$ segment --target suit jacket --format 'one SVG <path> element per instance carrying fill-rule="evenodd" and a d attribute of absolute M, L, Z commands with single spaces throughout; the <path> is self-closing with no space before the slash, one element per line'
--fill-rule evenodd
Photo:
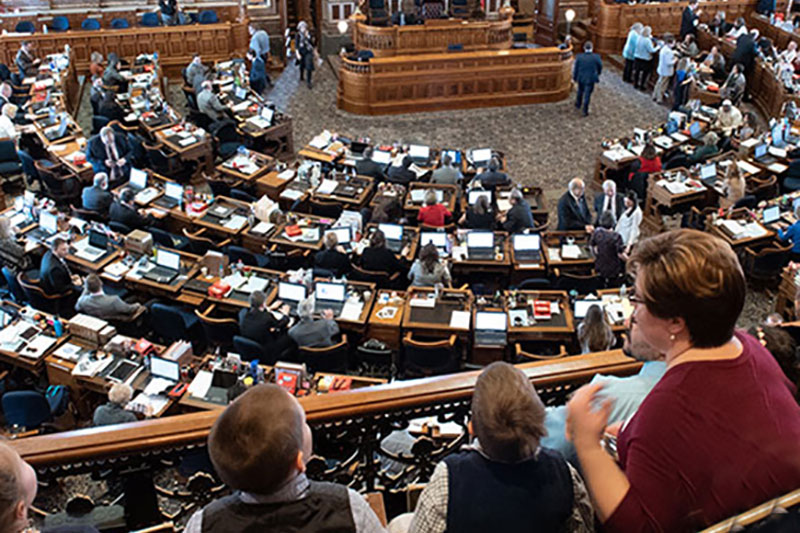
<path fill-rule="evenodd" d="M 84 188 L 82 192 L 82 205 L 84 209 L 87 209 L 100 212 L 107 212 L 113 201 L 113 195 L 109 192 L 99 187 L 90 186 Z"/>
<path fill-rule="evenodd" d="M 531 228 L 535 226 L 534 220 L 531 211 L 530 206 L 527 201 L 523 199 L 518 203 L 511 207 L 507 213 L 506 221 L 503 225 L 503 229 L 510 233 L 518 233 L 527 228 Z"/>
<path fill-rule="evenodd" d="M 586 202 L 585 195 L 579 199 L 582 205 L 582 209 L 568 190 L 559 200 L 558 205 L 558 231 L 579 230 L 583 230 L 586 225 L 592 224 L 591 213 Z"/>
<path fill-rule="evenodd" d="M 405 270 L 405 266 L 392 251 L 385 247 L 377 247 L 369 246 L 363 250 L 361 258 L 361 267 L 366 270 L 373 271 L 388 272 L 390 275 L 396 272 L 401 272 Z"/>
<path fill-rule="evenodd" d="M 506 173 L 496 171 L 492 171 L 487 169 L 487 170 L 477 175 L 474 179 L 481 182 L 484 188 L 492 190 L 498 185 L 504 185 L 509 183 L 510 181 Z"/>
<path fill-rule="evenodd" d="M 698 17 L 694 11 L 688 6 L 683 10 L 680 31 L 680 40 L 682 41 L 687 34 L 691 34 L 696 35 L 696 30 L 695 21 Z"/>
<path fill-rule="evenodd" d="M 265 62 L 262 56 L 256 56 L 252 63 L 250 73 L 250 87 L 258 94 L 262 94 L 267 84 L 267 75 Z"/>
<path fill-rule="evenodd" d="M 197 100 L 198 110 L 207 116 L 213 121 L 217 121 L 225 118 L 225 107 L 223 106 L 214 92 L 210 90 L 203 90 L 197 94 Z"/>
<path fill-rule="evenodd" d="M 121 107 L 112 98 L 107 100 L 101 100 L 98 105 L 97 115 L 105 117 L 111 121 L 116 120 L 121 121 L 125 118 L 125 114 Z"/>
<path fill-rule="evenodd" d="M 454 185 L 459 183 L 462 178 L 462 174 L 457 168 L 450 166 L 442 166 L 434 170 L 431 177 L 431 183 L 440 184 L 450 184 Z"/>
<path fill-rule="evenodd" d="M 106 172 L 111 178 L 111 169 L 106 166 L 105 162 L 107 158 L 106 148 L 99 134 L 88 139 L 87 160 L 91 163 L 95 173 L 100 172 Z M 129 175 L 130 169 L 130 147 L 126 139 L 123 135 L 115 133 L 114 140 L 118 156 L 127 160 L 125 165 L 121 169 L 123 176 Z"/>
<path fill-rule="evenodd" d="M 337 324 L 334 320 L 318 319 L 303 319 L 289 330 L 289 336 L 295 341 L 298 346 L 317 347 L 326 347 L 334 345 L 333 336 L 339 333 L 339 328 Z"/>
<path fill-rule="evenodd" d="M 737 40 L 736 47 L 731 57 L 731 65 L 735 65 L 736 63 L 740 63 L 745 67 L 745 71 L 749 71 L 752 66 L 757 54 L 757 48 L 756 43 L 752 36 L 748 33 L 747 33 L 740 36 Z"/>
<path fill-rule="evenodd" d="M 368 176 L 380 181 L 384 180 L 386 179 L 386 175 L 382 166 L 371 159 L 363 159 L 356 162 L 356 171 L 358 175 Z"/>
<path fill-rule="evenodd" d="M 185 76 L 187 84 L 194 88 L 195 91 L 198 96 L 202 89 L 201 87 L 201 83 L 206 80 L 208 73 L 208 69 L 202 64 L 199 65 L 192 63 L 185 70 Z"/>
<path fill-rule="evenodd" d="M 401 166 L 391 166 L 388 172 L 388 176 L 390 181 L 397 183 L 407 184 L 417 179 L 415 173 L 409 169 L 406 169 Z"/>
<path fill-rule="evenodd" d="M 247 308 L 241 310 L 238 314 L 240 334 L 245 337 L 263 345 L 268 345 L 274 342 L 275 336 L 270 330 L 274 328 L 285 328 L 289 321 L 289 318 L 285 316 L 278 321 L 270 311 L 255 310 Z"/>
<path fill-rule="evenodd" d="M 33 63 L 35 58 L 25 53 L 21 47 L 16 54 L 15 63 L 18 68 L 20 73 L 23 77 L 35 75 L 36 73 L 36 68 Z"/>
<path fill-rule="evenodd" d="M 152 223 L 152 218 L 143 216 L 135 209 L 128 206 L 117 200 L 116 202 L 112 203 L 109 211 L 110 221 L 118 222 L 126 225 L 132 230 L 144 228 Z"/>
<path fill-rule="evenodd" d="M 127 86 L 127 81 L 118 71 L 116 67 L 110 65 L 105 68 L 102 78 L 104 85 L 109 86 Z"/>
<path fill-rule="evenodd" d="M 347 273 L 351 270 L 351 265 L 348 256 L 336 250 L 331 250 L 326 249 L 316 252 L 314 261 L 315 266 L 332 271 L 337 278 Z"/>
<path fill-rule="evenodd" d="M 575 58 L 573 70 L 573 80 L 581 84 L 593 84 L 599 82 L 599 77 L 602 71 L 602 61 L 599 55 L 595 53 L 581 53 Z"/>
<path fill-rule="evenodd" d="M 140 306 L 137 304 L 130 304 L 124 301 L 118 295 L 96 294 L 91 294 L 84 290 L 77 302 L 75 306 L 76 311 L 105 320 L 119 318 L 125 319 L 136 313 Z"/>
<path fill-rule="evenodd" d="M 40 282 L 44 290 L 49 294 L 61 293 L 73 288 L 70 272 L 66 266 L 54 255 L 52 251 L 48 250 L 43 257 L 40 266 Z"/>
<path fill-rule="evenodd" d="M 606 195 L 601 192 L 595 196 L 594 203 L 594 207 L 596 215 L 596 225 L 599 224 L 599 220 L 602 213 L 605 202 Z M 617 192 L 614 199 L 616 204 L 615 218 L 615 222 L 619 219 L 624 210 L 624 205 L 623 196 Z"/>

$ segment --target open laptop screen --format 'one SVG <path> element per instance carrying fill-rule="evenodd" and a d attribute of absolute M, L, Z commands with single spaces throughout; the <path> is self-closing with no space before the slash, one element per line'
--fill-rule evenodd
<path fill-rule="evenodd" d="M 340 301 L 345 301 L 346 288 L 345 284 L 337 283 L 317 282 L 315 286 L 315 298 L 318 300 Z"/>
<path fill-rule="evenodd" d="M 506 313 L 500 312 L 478 311 L 475 316 L 475 330 L 485 330 L 506 331 L 507 327 L 507 320 Z"/>

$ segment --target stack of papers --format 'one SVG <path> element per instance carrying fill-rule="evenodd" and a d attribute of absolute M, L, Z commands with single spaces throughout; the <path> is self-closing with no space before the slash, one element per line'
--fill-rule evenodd
<path fill-rule="evenodd" d="M 45 335 L 39 334 L 31 340 L 28 344 L 20 353 L 22 356 L 33 359 L 39 359 L 57 342 L 57 338 L 50 337 Z"/>
<path fill-rule="evenodd" d="M 287 169 L 277 174 L 277 178 L 281 180 L 288 180 L 294 177 L 295 175 L 295 170 L 291 169 Z"/>
<path fill-rule="evenodd" d="M 338 318 L 344 320 L 357 321 L 361 315 L 364 306 L 362 302 L 358 301 L 359 300 L 350 299 L 343 306 Z"/>
<path fill-rule="evenodd" d="M 232 215 L 230 218 L 223 226 L 228 229 L 236 231 L 240 229 L 247 224 L 247 217 L 239 215 Z"/>
<path fill-rule="evenodd" d="M 280 194 L 281 198 L 292 200 L 296 200 L 302 197 L 304 193 L 303 191 L 292 189 L 286 189 Z"/>
<path fill-rule="evenodd" d="M 254 116 L 249 118 L 246 122 L 250 123 L 254 126 L 261 129 L 266 129 L 270 127 L 270 122 L 262 117 L 258 116 Z"/>
<path fill-rule="evenodd" d="M 84 349 L 77 345 L 70 343 L 65 343 L 53 352 L 54 355 L 62 359 L 73 361 L 77 361 Z"/>
<path fill-rule="evenodd" d="M 463 311 L 453 310 L 451 314 L 450 327 L 456 329 L 469 329 L 470 325 L 471 314 L 467 311 Z"/>
<path fill-rule="evenodd" d="M 338 185 L 338 181 L 329 179 L 324 179 L 318 187 L 316 193 L 318 194 L 329 195 L 333 193 Z"/>
<path fill-rule="evenodd" d="M 212 371 L 200 370 L 188 388 L 188 394 L 194 397 L 201 398 L 206 396 L 211 386 L 213 377 Z"/>
<path fill-rule="evenodd" d="M 148 416 L 159 414 L 166 408 L 170 401 L 167 396 L 159 395 L 149 395 L 145 393 L 140 393 L 130 402 L 126 406 L 127 410 L 143 413 Z"/>
<path fill-rule="evenodd" d="M 263 235 L 269 232 L 274 227 L 273 223 L 264 222 L 260 222 L 250 230 L 253 234 Z"/>
<path fill-rule="evenodd" d="M 746 174 L 756 174 L 760 172 L 760 169 L 756 166 L 746 161 L 739 160 L 736 163 L 740 170 Z"/>
<path fill-rule="evenodd" d="M 193 136 L 189 136 L 179 141 L 179 145 L 184 147 L 188 146 L 197 142 L 197 138 Z"/>
<path fill-rule="evenodd" d="M 414 297 L 409 301 L 409 305 L 413 307 L 430 308 L 434 308 L 436 303 L 435 298 L 431 297 L 424 296 L 422 297 Z"/>
<path fill-rule="evenodd" d="M 625 159 L 630 159 L 635 157 L 635 155 L 621 146 L 620 145 L 616 145 L 603 153 L 603 156 L 612 161 L 619 161 Z"/>
<path fill-rule="evenodd" d="M 581 254 L 581 250 L 579 246 L 574 244 L 570 245 L 571 244 L 566 244 L 562 246 L 561 255 L 564 259 L 576 259 L 580 258 Z"/>

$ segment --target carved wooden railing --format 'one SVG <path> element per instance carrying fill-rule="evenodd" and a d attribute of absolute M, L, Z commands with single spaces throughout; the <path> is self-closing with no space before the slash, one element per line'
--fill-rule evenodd
<path fill-rule="evenodd" d="M 466 427 L 471 397 L 478 371 L 393 383 L 360 390 L 301 398 L 313 434 L 315 457 L 308 465 L 311 478 L 343 482 L 358 490 L 402 491 L 408 483 L 427 480 L 439 460 L 459 447 L 466 437 L 446 439 L 418 438 L 408 453 L 393 453 L 380 447 L 381 440 L 397 429 L 406 428 L 412 419 L 431 416 Z M 50 481 L 69 475 L 87 474 L 125 480 L 132 475 L 146 476 L 151 486 L 153 474 L 173 467 L 186 457 L 202 455 L 209 430 L 220 411 L 216 410 L 152 420 L 39 436 L 10 442 L 37 470 L 40 480 Z M 597 373 L 623 375 L 635 373 L 641 365 L 617 350 L 520 365 L 547 405 L 562 404 L 570 392 L 592 378 Z M 202 475 L 206 482 L 193 484 L 193 477 L 180 493 L 159 488 L 155 489 L 162 495 L 184 501 L 190 499 L 194 508 L 212 497 L 210 476 Z M 125 494 L 127 501 L 137 498 L 147 500 L 139 478 L 135 494 Z M 381 459 L 390 459 L 400 466 L 392 472 L 381 468 Z"/>
<path fill-rule="evenodd" d="M 439 53 L 447 52 L 449 45 L 460 45 L 463 51 L 498 49 L 509 49 L 513 41 L 512 23 L 510 18 L 497 21 L 466 21 L 455 19 L 453 20 L 430 20 L 422 25 L 394 26 L 386 27 L 373 26 L 355 20 L 353 26 L 353 42 L 358 50 L 371 50 L 376 57 L 384 57 L 408 54 Z"/>

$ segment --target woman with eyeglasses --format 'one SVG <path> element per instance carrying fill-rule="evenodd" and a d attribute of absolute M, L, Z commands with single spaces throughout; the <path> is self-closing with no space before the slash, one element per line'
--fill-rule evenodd
<path fill-rule="evenodd" d="M 640 242 L 627 265 L 636 276 L 632 318 L 645 339 L 656 351 L 666 354 L 667 371 L 619 434 L 617 443 L 619 463 L 600 444 L 612 404 L 603 397 L 602 385 L 586 385 L 577 391 L 568 406 L 567 433 L 575 445 L 581 469 L 605 532 L 695 531 L 800 487 L 800 408 L 793 398 L 794 388 L 770 354 L 756 339 L 734 327 L 743 307 L 746 289 L 744 276 L 734 251 L 723 241 L 706 233 L 687 229 L 668 232 Z"/>

